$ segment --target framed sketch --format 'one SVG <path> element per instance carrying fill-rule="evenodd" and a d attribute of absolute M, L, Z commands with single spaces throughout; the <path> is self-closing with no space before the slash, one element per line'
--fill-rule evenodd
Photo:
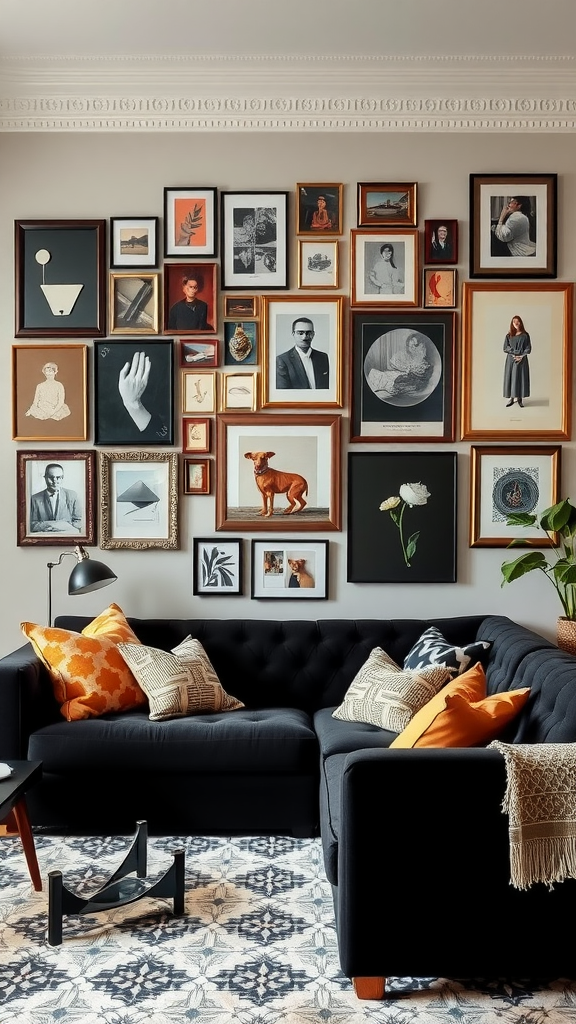
<path fill-rule="evenodd" d="M 145 217 L 124 218 L 114 217 L 110 218 L 110 269 L 133 268 L 153 268 L 158 266 L 159 258 L 158 238 L 159 234 L 159 217 Z"/>
<path fill-rule="evenodd" d="M 351 229 L 351 306 L 391 305 L 396 306 L 417 306 L 419 300 L 418 231 L 414 230 L 391 229 L 378 231 Z"/>
<path fill-rule="evenodd" d="M 217 217 L 216 188 L 182 187 L 184 188 L 164 188 L 164 256 L 191 259 L 216 256 Z"/>
<path fill-rule="evenodd" d="M 217 331 L 217 263 L 196 264 L 164 264 L 164 333 L 176 332 L 180 334 L 209 334 Z"/>
<path fill-rule="evenodd" d="M 247 318 L 256 320 L 259 316 L 259 296 L 255 295 L 245 295 L 240 296 L 224 295 L 224 318 L 237 320 Z"/>
<path fill-rule="evenodd" d="M 219 530 L 313 532 L 341 530 L 340 438 L 340 416 L 255 413 L 251 416 L 223 414 L 218 417 L 217 450 L 216 526 Z"/>
<path fill-rule="evenodd" d="M 559 501 L 561 446 L 494 446 L 489 447 L 471 446 L 471 459 L 470 547 L 508 547 L 512 542 L 517 546 L 551 547 L 556 538 L 547 539 L 541 529 L 507 526 L 507 517 L 515 513 L 537 515 Z"/>
<path fill-rule="evenodd" d="M 454 308 L 458 305 L 457 282 L 457 270 L 452 268 L 425 268 L 423 274 L 423 308 Z"/>
<path fill-rule="evenodd" d="M 339 242 L 335 239 L 306 240 L 300 239 L 298 243 L 298 287 L 302 289 L 334 289 L 339 287 Z"/>
<path fill-rule="evenodd" d="M 417 225 L 417 186 L 415 182 L 409 183 L 358 183 L 358 227 L 403 226 Z"/>
<path fill-rule="evenodd" d="M 109 306 L 110 320 L 109 329 L 111 334 L 157 334 L 159 330 L 159 273 L 110 273 L 110 283 Z"/>
<path fill-rule="evenodd" d="M 263 297 L 262 386 L 262 407 L 299 408 L 314 407 L 337 408 L 343 405 L 342 383 L 343 295 L 299 298 L 294 296 Z"/>
<path fill-rule="evenodd" d="M 470 277 L 533 278 L 557 277 L 557 173 L 544 174 L 470 174 Z"/>
<path fill-rule="evenodd" d="M 210 494 L 211 488 L 211 460 L 207 458 L 183 457 L 182 464 L 182 488 L 184 494 Z"/>
<path fill-rule="evenodd" d="M 197 596 L 237 596 L 242 594 L 243 582 L 242 549 L 243 545 L 242 538 L 193 538 L 193 594 Z"/>
<path fill-rule="evenodd" d="M 179 344 L 180 365 L 182 368 L 199 367 L 217 367 L 219 364 L 219 339 L 214 338 L 209 340 L 202 340 L 198 339 L 190 340 L 180 339 Z"/>
<path fill-rule="evenodd" d="M 573 284 L 564 282 L 518 283 L 490 282 L 464 282 L 463 286 L 462 341 L 461 431 L 463 440 L 526 441 L 563 441 L 571 438 L 572 374 L 572 322 Z"/>
<path fill-rule="evenodd" d="M 215 413 L 217 400 L 217 375 L 214 371 L 187 370 L 182 370 L 181 377 L 182 413 L 186 415 L 194 415 L 198 413 Z"/>
<path fill-rule="evenodd" d="M 183 419 L 182 424 L 182 446 L 184 452 L 203 453 L 208 453 L 211 449 L 211 419 L 204 417 L 188 417 Z"/>
<path fill-rule="evenodd" d="M 343 184 L 307 183 L 298 183 L 296 187 L 297 204 L 296 209 L 296 233 L 300 235 L 339 235 L 343 233 L 343 220 L 342 216 L 343 196 Z"/>
<path fill-rule="evenodd" d="M 455 436 L 455 382 L 456 334 L 454 313 L 388 312 L 384 314 L 353 312 L 351 319 L 351 383 L 351 442 L 418 441 L 453 441 Z"/>
<path fill-rule="evenodd" d="M 87 346 L 82 344 L 48 345 L 27 344 L 12 346 L 12 439 L 19 441 L 83 441 L 87 440 L 88 420 Z"/>
<path fill-rule="evenodd" d="M 456 472 L 457 456 L 455 452 L 404 452 L 349 453 L 348 466 L 348 581 L 359 583 L 456 583 L 456 517 L 457 489 Z"/>
<path fill-rule="evenodd" d="M 174 441 L 173 341 L 166 339 L 141 338 L 128 341 L 95 340 L 94 345 L 95 444 L 114 444 L 147 446 L 156 445 L 172 445 Z"/>
<path fill-rule="evenodd" d="M 251 599 L 310 599 L 323 600 L 328 598 L 328 540 L 307 541 L 275 540 L 251 540 Z"/>
<path fill-rule="evenodd" d="M 424 257 L 425 263 L 444 264 L 458 263 L 458 221 L 453 219 L 436 219 L 434 220 L 425 220 L 424 229 Z"/>
<path fill-rule="evenodd" d="M 39 545 L 64 547 L 73 544 L 92 545 L 96 544 L 95 511 L 96 506 L 95 487 L 96 453 L 92 450 L 86 451 L 20 450 L 16 452 L 17 462 L 17 542 L 18 546 Z"/>
<path fill-rule="evenodd" d="M 103 549 L 114 548 L 130 548 L 138 550 L 157 548 L 173 550 L 179 548 L 178 531 L 178 453 L 127 451 L 115 453 L 100 451 L 98 455 L 101 497 L 100 512 L 100 545 Z"/>
<path fill-rule="evenodd" d="M 232 321 L 224 323 L 224 365 L 248 365 L 258 363 L 258 324 L 254 321 Z"/>
<path fill-rule="evenodd" d="M 225 192 L 221 193 L 222 251 L 222 287 L 254 290 L 288 288 L 288 245 L 287 224 L 288 192 L 248 192 Z"/>
<path fill-rule="evenodd" d="M 224 373 L 222 379 L 222 411 L 255 411 L 257 407 L 257 387 L 258 375 L 256 371 L 251 373 Z"/>
<path fill-rule="evenodd" d="M 106 334 L 105 297 L 106 220 L 16 220 L 15 225 L 15 337 L 73 338 L 99 336 Z"/>

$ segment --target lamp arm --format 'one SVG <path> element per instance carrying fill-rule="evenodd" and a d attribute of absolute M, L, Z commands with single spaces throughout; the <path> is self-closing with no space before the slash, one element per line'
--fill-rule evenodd
<path fill-rule="evenodd" d="M 63 559 L 68 555 L 74 556 L 78 562 L 84 558 L 88 557 L 81 546 L 79 545 L 73 550 L 68 550 L 61 553 L 57 562 L 47 562 L 48 574 L 48 602 L 47 615 L 49 627 L 52 627 L 52 569 L 60 565 Z"/>

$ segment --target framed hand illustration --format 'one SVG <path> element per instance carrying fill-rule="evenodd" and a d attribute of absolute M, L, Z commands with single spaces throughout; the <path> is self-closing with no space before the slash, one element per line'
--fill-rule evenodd
<path fill-rule="evenodd" d="M 167 339 L 155 340 L 146 338 L 132 341 L 94 341 L 95 410 L 95 444 L 173 445 L 174 441 L 173 342 Z"/>
<path fill-rule="evenodd" d="M 470 547 L 507 547 L 512 543 L 525 546 L 550 547 L 554 541 L 543 536 L 543 531 L 536 527 L 531 528 L 508 526 L 507 518 L 516 512 L 537 515 L 558 502 L 561 453 L 561 446 L 491 446 L 487 447 L 471 446 L 471 490 Z"/>

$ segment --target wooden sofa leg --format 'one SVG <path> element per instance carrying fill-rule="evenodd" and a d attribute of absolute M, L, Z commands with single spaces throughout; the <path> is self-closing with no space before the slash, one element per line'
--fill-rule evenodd
<path fill-rule="evenodd" d="M 356 996 L 360 999 L 366 999 L 379 1000 L 384 998 L 386 977 L 355 977 L 352 981 Z"/>

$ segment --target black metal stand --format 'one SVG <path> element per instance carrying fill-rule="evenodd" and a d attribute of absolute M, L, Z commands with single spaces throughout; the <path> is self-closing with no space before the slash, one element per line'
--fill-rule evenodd
<path fill-rule="evenodd" d="M 185 876 L 185 853 L 183 849 L 173 851 L 173 864 L 155 884 L 147 886 L 144 879 L 147 869 L 147 821 L 138 821 L 136 834 L 133 843 L 124 860 L 105 885 L 89 898 L 80 897 L 63 885 L 62 872 L 56 870 L 49 872 L 48 944 L 53 945 L 62 944 L 62 919 L 64 914 L 82 914 L 114 909 L 135 902 L 144 897 L 173 897 L 173 913 L 178 916 L 184 914 Z M 126 877 L 134 872 L 137 877 L 133 878 Z"/>

